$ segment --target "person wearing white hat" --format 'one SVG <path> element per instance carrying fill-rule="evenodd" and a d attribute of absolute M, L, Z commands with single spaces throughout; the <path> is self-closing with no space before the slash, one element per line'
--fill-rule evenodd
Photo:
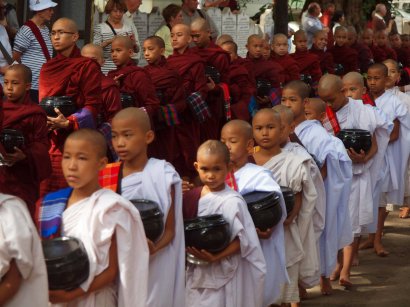
<path fill-rule="evenodd" d="M 26 65 L 32 70 L 33 77 L 32 88 L 30 92 L 31 99 L 35 102 L 38 102 L 38 83 L 40 70 L 43 64 L 49 60 L 52 56 L 53 49 L 51 43 L 49 29 L 46 24 L 51 20 L 54 13 L 54 8 L 58 4 L 50 0 L 30 0 L 29 5 L 30 10 L 34 12 L 33 17 L 24 24 L 17 33 L 14 44 L 13 53 L 13 59 Z"/>

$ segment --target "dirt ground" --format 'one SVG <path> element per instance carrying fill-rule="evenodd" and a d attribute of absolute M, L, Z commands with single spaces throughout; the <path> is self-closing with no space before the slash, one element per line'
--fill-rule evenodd
<path fill-rule="evenodd" d="M 319 287 L 309 290 L 309 299 L 302 301 L 302 307 L 332 306 L 352 306 L 356 307 L 365 306 L 380 307 L 384 306 L 391 307 L 410 307 L 410 219 L 402 219 L 398 218 L 398 210 L 390 213 L 386 221 L 384 235 L 384 245 L 391 254 L 384 258 L 379 257 L 371 250 L 360 251 L 360 263 L 358 267 L 353 267 L 351 280 L 355 286 L 350 290 L 344 290 L 344 288 L 339 286 L 337 282 L 333 282 L 334 293 L 330 296 L 321 296 Z"/>

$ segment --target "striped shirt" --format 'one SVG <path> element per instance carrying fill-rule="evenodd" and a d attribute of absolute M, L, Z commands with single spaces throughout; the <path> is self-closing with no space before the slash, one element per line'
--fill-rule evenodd
<path fill-rule="evenodd" d="M 46 61 L 46 59 L 41 48 L 40 44 L 29 27 L 25 25 L 23 25 L 18 32 L 15 38 L 14 47 L 14 51 L 18 52 L 22 54 L 21 59 L 21 63 L 26 65 L 31 69 L 33 77 L 32 84 L 32 90 L 38 90 L 39 78 L 40 70 L 42 66 Z M 52 58 L 53 52 L 52 44 L 50 39 L 48 27 L 44 26 L 45 27 L 39 27 L 40 32 L 45 42 L 50 55 Z"/>

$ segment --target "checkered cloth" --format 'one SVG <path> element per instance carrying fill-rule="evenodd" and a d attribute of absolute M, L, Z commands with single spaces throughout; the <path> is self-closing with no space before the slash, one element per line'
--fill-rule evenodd
<path fill-rule="evenodd" d="M 180 120 L 178 116 L 178 114 L 176 108 L 174 104 L 166 104 L 168 105 L 164 105 L 160 106 L 160 113 L 165 122 L 167 126 L 172 126 L 180 124 Z"/>
<path fill-rule="evenodd" d="M 362 97 L 363 104 L 371 105 L 372 106 L 376 106 L 374 101 L 372 97 L 367 93 L 365 93 Z"/>
<path fill-rule="evenodd" d="M 121 169 L 122 162 L 115 162 L 117 163 L 112 163 L 107 165 L 99 174 L 99 182 L 100 186 L 104 188 L 109 189 L 115 192 L 121 192 L 117 190 L 120 190 L 119 186 L 121 179 L 120 177 Z"/>
<path fill-rule="evenodd" d="M 199 123 L 202 123 L 206 121 L 206 119 L 211 118 L 212 116 L 207 103 L 204 101 L 200 93 L 198 92 L 193 92 L 192 94 L 187 97 L 187 101 L 193 113 L 196 117 Z"/>
<path fill-rule="evenodd" d="M 272 88 L 270 92 L 270 98 L 272 107 L 276 106 L 277 105 L 281 104 L 281 88 Z"/>
<path fill-rule="evenodd" d="M 322 123 L 324 128 L 331 134 L 333 135 L 337 135 L 341 129 L 336 116 L 335 112 L 328 106 L 326 106 L 326 116 Z"/>
<path fill-rule="evenodd" d="M 232 171 L 228 173 L 226 177 L 225 182 L 230 188 L 236 191 L 238 191 L 238 188 L 237 183 L 234 174 L 234 172 Z"/>

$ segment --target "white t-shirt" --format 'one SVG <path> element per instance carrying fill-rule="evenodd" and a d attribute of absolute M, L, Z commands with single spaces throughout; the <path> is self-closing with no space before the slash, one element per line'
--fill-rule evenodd
<path fill-rule="evenodd" d="M 6 50 L 9 54 L 11 56 L 12 56 L 12 52 L 10 43 L 8 35 L 6 30 L 4 26 L 0 25 L 0 41 L 3 45 Z M 2 52 L 0 52 L 0 67 L 3 67 L 8 65 L 7 61 L 4 56 Z M 4 77 L 1 73 L 0 75 L 0 82 L 3 87 L 4 84 Z"/>

